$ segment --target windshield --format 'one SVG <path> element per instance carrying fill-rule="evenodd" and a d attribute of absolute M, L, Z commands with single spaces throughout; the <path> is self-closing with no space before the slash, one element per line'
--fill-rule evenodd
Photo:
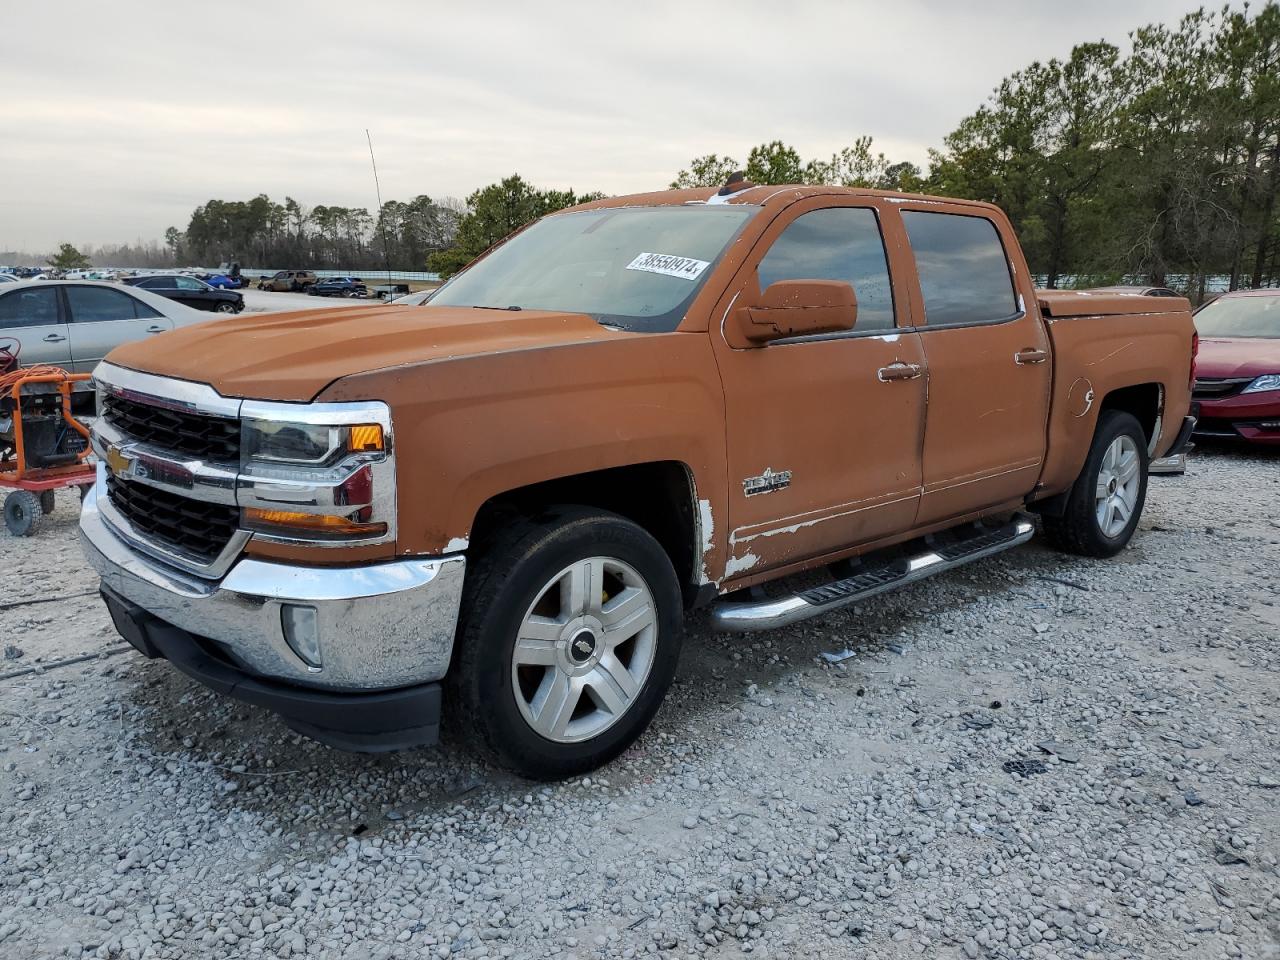
<path fill-rule="evenodd" d="M 727 246 L 758 208 L 750 205 L 693 205 L 599 209 L 549 216 L 527 228 L 442 287 L 430 301 L 431 306 L 471 306 L 504 309 L 552 310 L 588 314 L 602 323 L 644 332 L 673 331 Z"/>
<path fill-rule="evenodd" d="M 1205 306 L 1194 315 L 1194 323 L 1201 337 L 1246 338 L 1280 339 L 1280 294 L 1271 296 L 1223 297 Z"/>

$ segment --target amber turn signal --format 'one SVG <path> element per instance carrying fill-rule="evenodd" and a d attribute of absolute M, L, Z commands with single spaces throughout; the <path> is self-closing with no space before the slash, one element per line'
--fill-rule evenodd
<path fill-rule="evenodd" d="M 380 425 L 372 424 L 350 426 L 349 443 L 349 449 L 354 452 L 380 451 L 384 449 L 384 442 L 382 429 Z"/>
<path fill-rule="evenodd" d="M 352 520 L 346 517 L 324 514 L 315 514 L 254 508 L 246 508 L 244 512 L 246 522 L 253 527 L 268 532 L 286 532 L 290 530 L 342 537 L 347 536 L 380 536 L 386 532 L 386 524 L 379 522 L 369 523 Z"/>

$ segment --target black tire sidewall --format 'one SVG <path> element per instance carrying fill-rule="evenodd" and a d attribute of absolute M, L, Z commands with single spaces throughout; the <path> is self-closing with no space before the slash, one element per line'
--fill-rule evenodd
<path fill-rule="evenodd" d="M 39 499 L 36 495 L 24 490 L 11 492 L 5 499 L 3 509 L 6 529 L 14 536 L 28 536 L 32 534 L 39 520 L 43 514 Z"/>
<path fill-rule="evenodd" d="M 569 510 L 534 531 L 502 571 L 496 571 L 486 596 L 476 596 L 459 639 L 464 646 L 459 659 L 462 705 L 473 728 L 478 727 L 488 750 L 503 765 L 531 779 L 556 779 L 589 771 L 616 757 L 644 731 L 659 708 L 674 675 L 680 652 L 682 621 L 681 592 L 672 566 L 661 546 L 644 530 L 619 516 L 594 511 Z M 650 672 L 634 703 L 624 716 L 597 737 L 577 743 L 556 743 L 543 738 L 528 725 L 516 702 L 511 683 L 512 654 L 520 624 L 528 608 L 557 572 L 586 557 L 605 556 L 630 564 L 645 580 L 657 605 L 658 639 Z"/>
<path fill-rule="evenodd" d="M 1087 521 L 1084 526 L 1090 552 L 1099 556 L 1111 556 L 1121 551 L 1131 539 L 1139 522 L 1145 505 L 1148 477 L 1147 439 L 1139 421 L 1127 412 L 1113 410 L 1104 412 L 1095 433 L 1095 438 L 1077 489 L 1074 493 L 1073 509 L 1079 511 L 1079 521 Z M 1128 435 L 1134 442 L 1139 452 L 1139 487 L 1135 507 L 1124 529 L 1116 537 L 1109 537 L 1102 530 L 1097 521 L 1095 492 L 1101 464 L 1110 445 L 1121 435 Z"/>

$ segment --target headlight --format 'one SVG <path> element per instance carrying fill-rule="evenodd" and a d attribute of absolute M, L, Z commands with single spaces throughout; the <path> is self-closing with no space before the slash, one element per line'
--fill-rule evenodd
<path fill-rule="evenodd" d="M 1280 374 L 1266 374 L 1258 377 L 1243 388 L 1242 393 L 1249 393 L 1280 390 Z"/>
<path fill-rule="evenodd" d="M 250 460 L 322 467 L 330 465 L 354 453 L 376 452 L 384 450 L 384 440 L 381 426 L 376 424 L 337 426 L 244 419 L 242 423 L 242 448 L 244 456 Z"/>
<path fill-rule="evenodd" d="M 260 537 L 319 545 L 392 541 L 395 535 L 395 481 L 389 410 L 384 403 L 373 401 L 308 405 L 304 407 L 247 400 L 242 407 L 239 494 L 242 525 Z"/>

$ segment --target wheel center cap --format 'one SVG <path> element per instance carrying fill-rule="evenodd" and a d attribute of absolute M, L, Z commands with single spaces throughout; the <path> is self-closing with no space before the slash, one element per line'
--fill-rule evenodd
<path fill-rule="evenodd" d="M 593 632 L 588 629 L 583 629 L 572 637 L 568 645 L 569 658 L 576 664 L 583 664 L 590 660 L 597 650 L 597 640 Z"/>
<path fill-rule="evenodd" d="M 1118 484 L 1117 480 L 1113 477 L 1109 482 L 1108 487 L 1108 493 L 1114 494 L 1118 488 Z"/>

